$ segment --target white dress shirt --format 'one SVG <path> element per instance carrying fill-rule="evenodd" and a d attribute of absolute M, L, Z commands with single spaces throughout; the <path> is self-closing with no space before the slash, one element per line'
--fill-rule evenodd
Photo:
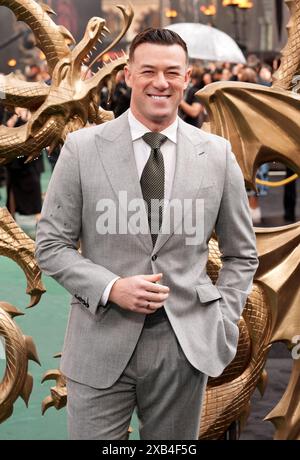
<path fill-rule="evenodd" d="M 161 146 L 160 149 L 163 155 L 165 172 L 165 189 L 164 196 L 165 200 L 170 200 L 172 189 L 176 165 L 176 150 L 177 138 L 178 116 L 175 121 L 163 131 L 160 132 L 168 138 Z M 149 132 L 149 129 L 136 119 L 130 109 L 128 113 L 128 118 L 133 144 L 133 148 L 139 179 L 140 180 L 145 166 L 150 156 L 151 148 L 142 138 L 145 133 Z M 108 284 L 103 293 L 100 302 L 103 306 L 107 303 L 112 286 L 119 277 L 117 277 Z"/>

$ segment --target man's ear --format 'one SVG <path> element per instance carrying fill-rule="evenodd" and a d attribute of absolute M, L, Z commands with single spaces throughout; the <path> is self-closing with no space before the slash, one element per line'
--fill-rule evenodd
<path fill-rule="evenodd" d="M 131 87 L 131 77 L 130 66 L 128 63 L 124 68 L 124 75 L 126 84 L 130 89 Z"/>
<path fill-rule="evenodd" d="M 189 68 L 188 68 L 186 72 L 185 77 L 184 89 L 186 89 L 190 81 L 192 69 L 191 67 Z"/>

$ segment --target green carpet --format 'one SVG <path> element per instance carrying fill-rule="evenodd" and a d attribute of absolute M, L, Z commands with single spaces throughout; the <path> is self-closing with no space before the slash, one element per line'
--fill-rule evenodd
<path fill-rule="evenodd" d="M 50 388 L 55 382 L 45 382 L 42 386 L 41 379 L 43 374 L 49 369 L 58 368 L 59 361 L 51 356 L 61 350 L 67 317 L 69 295 L 59 286 L 53 280 L 44 278 L 47 290 L 37 307 L 26 311 L 25 317 L 19 317 L 16 321 L 25 335 L 33 336 L 41 363 L 41 367 L 32 361 L 29 365 L 29 371 L 34 379 L 34 386 L 27 410 L 22 399 L 17 400 L 12 417 L 0 425 L 0 439 L 66 439 L 66 415 L 65 410 L 58 412 L 51 407 L 42 418 L 41 411 L 41 402 L 49 393 Z M 26 294 L 26 281 L 23 273 L 16 264 L 8 259 L 1 257 L 0 262 L 1 285 L 0 290 L 0 298 L 11 303 L 24 312 L 29 298 Z M 5 361 L 1 360 L 0 369 L 2 376 Z"/>
<path fill-rule="evenodd" d="M 35 363 L 30 361 L 29 370 L 34 379 L 34 385 L 28 409 L 20 397 L 14 405 L 14 413 L 9 419 L 0 425 L 0 440 L 60 440 L 67 439 L 66 418 L 66 410 L 57 411 L 53 408 L 48 409 L 45 415 L 41 416 L 41 404 L 43 399 L 50 394 L 50 387 L 56 383 L 52 381 L 41 384 L 42 375 L 48 370 L 58 368 L 59 360 L 52 357 L 62 349 L 63 339 L 68 315 L 70 295 L 52 279 L 45 277 L 43 279 L 47 289 L 40 302 L 37 306 L 29 310 L 24 310 L 29 302 L 29 297 L 26 293 L 26 279 L 21 269 L 12 261 L 4 257 L 0 257 L 0 300 L 10 302 L 25 313 L 24 317 L 17 318 L 16 322 L 21 328 L 25 335 L 32 336 L 36 345 L 40 361 L 41 367 Z M 42 177 L 42 187 L 45 192 L 51 174 L 50 167 L 45 158 L 46 170 Z M 1 352 L 2 347 L 0 342 L 0 382 L 3 376 L 6 364 Z M 131 425 L 134 431 L 130 439 L 138 439 L 137 420 L 134 415 Z M 5 206 L 6 193 L 2 187 L 0 193 L 0 207 Z"/>

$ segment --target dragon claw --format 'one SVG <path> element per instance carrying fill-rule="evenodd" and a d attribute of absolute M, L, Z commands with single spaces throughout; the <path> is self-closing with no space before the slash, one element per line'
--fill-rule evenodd
<path fill-rule="evenodd" d="M 32 337 L 28 336 L 23 336 L 25 341 L 27 354 L 28 359 L 33 361 L 40 365 L 42 365 L 41 364 L 39 360 L 35 344 L 34 343 Z"/>
<path fill-rule="evenodd" d="M 1 308 L 5 311 L 13 318 L 19 316 L 23 315 L 25 314 L 16 308 L 16 307 L 9 303 L 0 301 L 0 308 Z"/>
<path fill-rule="evenodd" d="M 45 373 L 42 380 L 42 384 L 46 381 L 52 380 L 56 380 L 56 385 L 50 389 L 51 395 L 45 398 L 42 403 L 42 414 L 44 414 L 46 410 L 50 407 L 54 407 L 58 410 L 66 406 L 67 400 L 67 396 L 66 381 L 65 376 L 57 369 L 53 369 L 55 370 L 50 370 Z"/>
<path fill-rule="evenodd" d="M 57 369 L 53 369 L 55 370 L 50 370 L 45 373 L 41 381 L 41 383 L 45 383 L 43 382 L 51 380 L 55 380 L 57 381 L 61 376 L 61 374 L 59 370 Z"/>
<path fill-rule="evenodd" d="M 45 413 L 49 408 L 54 406 L 54 401 L 51 396 L 48 396 L 43 400 L 42 405 L 42 415 L 46 414 Z"/>
<path fill-rule="evenodd" d="M 29 374 L 28 373 L 22 390 L 20 394 L 21 397 L 24 401 L 27 407 L 28 407 L 28 404 L 30 396 L 32 391 L 33 385 L 33 379 L 31 375 Z"/>

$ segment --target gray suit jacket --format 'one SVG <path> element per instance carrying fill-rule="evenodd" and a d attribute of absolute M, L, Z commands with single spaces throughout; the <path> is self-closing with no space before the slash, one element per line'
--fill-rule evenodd
<path fill-rule="evenodd" d="M 172 197 L 185 202 L 185 218 L 195 211 L 197 201 L 204 212 L 201 222 L 202 236 L 196 244 L 186 244 L 188 235 L 180 217 L 165 217 L 154 248 L 150 234 L 119 234 L 99 234 L 99 200 L 106 199 L 116 203 L 117 223 L 127 215 L 124 203 L 118 201 L 119 192 L 127 193 L 127 201 L 142 197 L 134 156 L 127 113 L 119 118 L 103 125 L 81 130 L 69 135 L 52 176 L 38 227 L 36 256 L 41 269 L 60 283 L 72 294 L 71 308 L 61 363 L 62 372 L 73 380 L 98 388 L 107 388 L 117 380 L 128 362 L 141 333 L 145 316 L 122 309 L 111 302 L 105 308 L 99 305 L 100 298 L 109 282 L 117 276 L 125 277 L 139 274 L 164 273 L 162 283 L 170 287 L 170 295 L 164 305 L 171 324 L 187 358 L 194 367 L 211 376 L 218 376 L 235 356 L 239 333 L 237 324 L 247 297 L 251 289 L 253 276 L 257 266 L 256 246 L 242 174 L 227 141 L 217 136 L 208 134 L 179 120 L 176 166 Z M 214 286 L 207 274 L 208 242 L 215 228 L 223 258 L 223 266 L 217 282 Z M 80 241 L 81 253 L 76 250 Z"/>

